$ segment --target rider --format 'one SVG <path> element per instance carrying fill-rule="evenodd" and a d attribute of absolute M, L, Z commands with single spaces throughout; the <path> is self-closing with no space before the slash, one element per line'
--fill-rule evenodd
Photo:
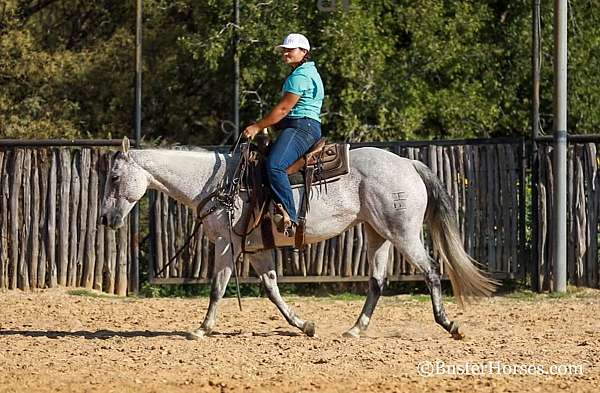
<path fill-rule="evenodd" d="M 290 183 L 286 171 L 291 164 L 306 153 L 321 137 L 320 113 L 324 96 L 324 89 L 322 81 L 313 61 L 310 61 L 310 47 L 308 39 L 302 34 L 291 33 L 285 38 L 282 45 L 275 47 L 281 52 L 283 61 L 292 67 L 292 71 L 285 80 L 282 90 L 282 99 L 265 117 L 245 128 L 244 137 L 253 138 L 261 130 L 268 127 L 275 126 L 282 131 L 271 149 L 266 161 L 267 175 L 276 205 L 280 213 L 280 217 L 274 216 L 279 231 L 293 236 L 297 222 L 297 215 Z"/>

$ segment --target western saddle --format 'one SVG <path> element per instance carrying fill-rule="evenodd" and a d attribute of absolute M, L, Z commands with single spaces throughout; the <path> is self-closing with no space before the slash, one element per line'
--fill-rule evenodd
<path fill-rule="evenodd" d="M 309 150 L 306 154 L 288 167 L 287 172 L 291 184 L 293 188 L 304 186 L 299 208 L 297 212 L 298 220 L 294 242 L 296 248 L 301 249 L 304 245 L 305 224 L 306 214 L 309 209 L 309 201 L 313 185 L 323 187 L 327 193 L 327 183 L 332 182 L 349 173 L 349 144 L 327 144 L 326 139 L 321 137 Z M 252 145 L 247 155 L 247 172 L 242 186 L 248 192 L 251 206 L 247 215 L 245 225 L 246 230 L 242 236 L 243 251 L 246 252 L 247 238 L 259 226 L 262 246 L 258 248 L 252 247 L 258 250 L 275 248 L 275 243 L 273 231 L 272 213 L 268 207 L 272 205 L 270 188 L 266 180 L 265 160 L 268 154 L 270 143 L 267 134 L 260 134 L 255 138 L 256 146 Z M 256 239 L 256 234 L 251 237 Z"/>

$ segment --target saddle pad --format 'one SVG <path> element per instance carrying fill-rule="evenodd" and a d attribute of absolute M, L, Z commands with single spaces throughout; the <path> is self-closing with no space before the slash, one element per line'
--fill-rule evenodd
<path fill-rule="evenodd" d="M 322 172 L 315 168 L 315 169 L 312 181 L 313 185 L 318 185 L 320 181 L 330 180 L 349 173 L 349 144 L 328 144 L 323 149 L 319 161 L 321 162 Z M 304 177 L 302 171 L 288 176 L 292 186 L 304 184 Z M 313 160 L 309 160 L 309 164 L 316 164 Z"/>

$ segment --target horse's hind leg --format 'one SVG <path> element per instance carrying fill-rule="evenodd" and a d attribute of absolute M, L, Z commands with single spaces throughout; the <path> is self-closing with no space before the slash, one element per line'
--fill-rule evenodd
<path fill-rule="evenodd" d="M 311 321 L 305 321 L 299 318 L 285 302 L 280 295 L 277 283 L 277 276 L 274 267 L 271 251 L 264 251 L 252 255 L 250 259 L 253 267 L 260 279 L 270 300 L 274 303 L 290 325 L 297 327 L 306 334 L 311 337 L 315 335 L 315 324 Z"/>
<path fill-rule="evenodd" d="M 389 250 L 391 243 L 380 236 L 367 224 L 365 224 L 368 245 L 367 254 L 370 272 L 369 287 L 366 301 L 359 317 L 355 324 L 351 329 L 344 333 L 344 337 L 358 337 L 366 331 L 377 303 L 385 286 L 389 254 Z"/>
<path fill-rule="evenodd" d="M 432 302 L 434 318 L 436 322 L 452 335 L 456 339 L 461 339 L 464 337 L 459 331 L 458 324 L 449 320 L 445 311 L 442 300 L 441 278 L 439 262 L 431 258 L 427 253 L 419 237 L 410 242 L 405 241 L 397 245 L 398 249 L 423 273 L 425 281 L 429 289 Z"/>

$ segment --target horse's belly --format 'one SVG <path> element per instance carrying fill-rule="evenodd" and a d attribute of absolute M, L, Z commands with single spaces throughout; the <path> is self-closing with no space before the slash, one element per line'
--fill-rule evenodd
<path fill-rule="evenodd" d="M 360 211 L 360 201 L 358 197 L 358 190 L 352 176 L 346 176 L 337 181 L 327 185 L 327 192 L 325 192 L 325 187 L 313 187 L 313 192 L 310 201 L 310 208 L 306 216 L 306 241 L 311 243 L 324 240 L 338 235 L 350 226 L 358 221 L 358 215 Z M 300 196 L 299 190 L 294 190 L 294 198 L 297 206 L 299 206 Z"/>

